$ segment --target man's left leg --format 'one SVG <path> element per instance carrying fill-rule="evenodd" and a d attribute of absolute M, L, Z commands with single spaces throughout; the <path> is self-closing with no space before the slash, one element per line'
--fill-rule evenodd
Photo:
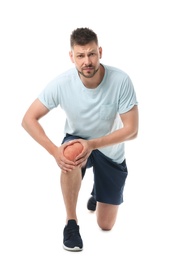
<path fill-rule="evenodd" d="M 96 213 L 97 218 L 97 222 L 99 226 L 102 230 L 111 230 L 113 227 L 116 221 L 118 212 L 119 205 L 106 204 L 106 203 L 97 202 Z"/>

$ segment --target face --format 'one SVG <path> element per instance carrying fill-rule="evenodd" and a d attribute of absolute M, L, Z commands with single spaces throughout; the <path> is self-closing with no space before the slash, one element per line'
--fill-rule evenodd
<path fill-rule="evenodd" d="M 70 55 L 71 61 L 75 64 L 77 71 L 78 69 L 79 74 L 86 78 L 91 78 L 95 75 L 98 70 L 100 65 L 100 61 L 102 54 L 102 48 L 97 46 L 98 45 L 94 42 L 92 42 L 83 46 L 79 45 L 75 45 L 71 51 L 70 50 Z"/>

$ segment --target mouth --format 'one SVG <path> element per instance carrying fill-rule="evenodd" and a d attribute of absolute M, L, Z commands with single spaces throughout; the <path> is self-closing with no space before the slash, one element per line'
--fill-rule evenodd
<path fill-rule="evenodd" d="M 89 71 L 95 69 L 92 67 L 84 67 L 83 70 L 85 70 Z"/>

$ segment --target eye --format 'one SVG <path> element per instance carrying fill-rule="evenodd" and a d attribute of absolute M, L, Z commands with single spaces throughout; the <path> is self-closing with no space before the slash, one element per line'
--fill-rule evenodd
<path fill-rule="evenodd" d="M 85 56 L 83 54 L 79 54 L 78 56 L 77 54 L 77 58 L 83 58 Z"/>
<path fill-rule="evenodd" d="M 94 56 L 96 54 L 94 53 L 90 53 L 89 56 Z"/>

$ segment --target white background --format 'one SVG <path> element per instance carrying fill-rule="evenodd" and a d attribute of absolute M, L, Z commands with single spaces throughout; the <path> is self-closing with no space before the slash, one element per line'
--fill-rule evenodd
<path fill-rule="evenodd" d="M 173 39 L 172 34 L 173 30 L 172 1 L 136 0 L 92 1 L 65 0 L 61 1 L 49 0 L 15 0 L 6 0 L 0 2 L 0 127 L 0 259 L 36 260 L 40 259 L 44 260 L 65 259 L 88 259 L 109 257 L 119 260 L 133 259 L 134 260 L 173 259 L 172 246 L 173 237 L 172 212 L 172 151 L 172 99 L 171 90 L 173 86 Z M 70 253 L 62 249 L 62 233 L 65 222 L 65 214 L 59 182 L 60 172 L 53 158 L 28 135 L 21 126 L 21 120 L 27 108 L 49 81 L 65 70 L 73 66 L 70 61 L 68 54 L 69 50 L 69 38 L 72 30 L 82 26 L 91 28 L 98 34 L 99 42 L 103 49 L 102 63 L 117 67 L 127 72 L 130 76 L 134 84 L 139 102 L 140 120 L 139 136 L 136 140 L 126 143 L 126 154 L 129 171 L 124 197 L 124 202 L 120 208 L 116 225 L 112 231 L 104 233 L 98 228 L 94 214 L 89 213 L 86 208 L 86 203 L 92 187 L 92 172 L 88 171 L 82 186 L 78 207 L 78 215 L 81 232 L 84 242 L 84 250 L 79 253 Z M 64 114 L 57 108 L 41 121 L 47 133 L 53 141 L 59 144 L 62 138 Z"/>

